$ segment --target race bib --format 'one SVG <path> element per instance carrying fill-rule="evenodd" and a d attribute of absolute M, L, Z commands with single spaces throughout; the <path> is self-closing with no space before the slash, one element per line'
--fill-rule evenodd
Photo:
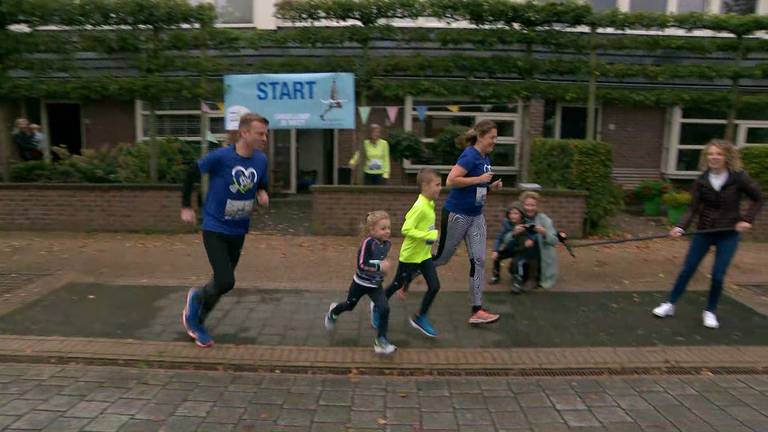
<path fill-rule="evenodd" d="M 368 169 L 371 170 L 380 170 L 382 167 L 383 166 L 381 161 L 377 159 L 373 159 L 369 162 L 368 167 Z"/>
<path fill-rule="evenodd" d="M 224 220 L 241 220 L 250 218 L 251 212 L 252 214 L 254 200 L 237 200 L 227 199 L 224 215 Z"/>
<path fill-rule="evenodd" d="M 487 186 L 480 186 L 476 188 L 475 206 L 484 206 L 486 201 L 487 191 Z"/>

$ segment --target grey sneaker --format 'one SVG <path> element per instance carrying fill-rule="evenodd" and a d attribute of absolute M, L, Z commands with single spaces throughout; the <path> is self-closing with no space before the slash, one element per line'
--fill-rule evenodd
<path fill-rule="evenodd" d="M 396 351 L 397 347 L 389 342 L 386 338 L 380 337 L 375 339 L 374 344 L 374 349 L 375 353 L 388 355 L 393 353 Z"/>
<path fill-rule="evenodd" d="M 331 303 L 327 313 L 325 315 L 324 322 L 324 326 L 326 330 L 330 331 L 334 329 L 335 327 L 337 317 L 333 316 L 332 311 L 337 305 L 339 303 Z"/>

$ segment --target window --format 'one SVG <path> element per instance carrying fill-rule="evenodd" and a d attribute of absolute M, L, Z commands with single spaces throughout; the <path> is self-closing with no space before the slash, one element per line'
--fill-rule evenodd
<path fill-rule="evenodd" d="M 726 114 L 723 110 L 699 107 L 693 108 L 682 108 L 678 107 L 673 109 L 672 126 L 670 130 L 670 153 L 667 159 L 667 173 L 674 177 L 693 177 L 699 173 L 699 163 L 701 152 L 706 144 L 712 139 L 724 137 L 727 125 Z M 737 148 L 758 145 L 768 145 L 768 110 L 750 109 L 739 113 L 736 123 L 735 144 Z"/>
<path fill-rule="evenodd" d="M 254 21 L 254 0 L 188 0 L 193 4 L 201 4 L 206 3 L 213 4 L 215 7 L 219 23 L 226 24 L 252 24 Z"/>
<path fill-rule="evenodd" d="M 163 100 L 155 106 L 157 135 L 161 137 L 175 137 L 187 141 L 200 141 L 200 102 L 196 100 Z M 137 138 L 141 140 L 149 137 L 150 124 L 149 107 L 145 101 L 137 101 Z M 219 142 L 224 142 L 226 138 L 226 131 L 224 125 L 223 111 L 213 110 L 209 115 L 210 131 Z"/>
<path fill-rule="evenodd" d="M 652 12 L 663 13 L 667 12 L 667 0 L 631 0 L 630 5 L 630 12 Z"/>
<path fill-rule="evenodd" d="M 405 162 L 405 169 L 415 169 L 425 166 L 431 166 L 446 170 L 454 165 L 462 149 L 451 143 L 438 147 L 435 140 L 442 132 L 451 127 L 469 128 L 483 119 L 493 120 L 497 124 L 498 136 L 496 145 L 491 157 L 494 168 L 500 172 L 515 172 L 518 163 L 519 123 L 518 104 L 479 104 L 475 102 L 447 102 L 443 104 L 438 104 L 433 101 L 427 102 L 414 102 L 414 106 L 424 105 L 428 107 L 423 120 L 419 120 L 418 112 L 414 109 L 412 113 L 412 131 L 422 138 L 426 152 L 420 157 Z M 451 112 L 447 107 L 453 104 L 460 106 L 459 112 Z"/>
<path fill-rule="evenodd" d="M 589 0 L 587 3 L 591 5 L 594 11 L 600 12 L 617 8 L 616 0 Z"/>
<path fill-rule="evenodd" d="M 722 0 L 721 7 L 721 13 L 733 13 L 741 15 L 747 15 L 756 13 L 757 7 L 757 0 Z"/>
<path fill-rule="evenodd" d="M 677 0 L 677 13 L 700 12 L 708 12 L 708 7 L 707 0 Z"/>
<path fill-rule="evenodd" d="M 585 139 L 587 135 L 587 110 L 586 106 L 580 105 L 570 105 L 550 102 L 546 105 L 551 105 L 555 106 L 554 112 L 545 110 L 545 113 L 554 114 L 554 118 L 549 121 L 554 122 L 551 134 L 546 136 L 551 136 L 557 139 Z M 600 107 L 595 107 L 595 130 L 596 138 L 599 138 L 601 121 L 600 118 Z"/>

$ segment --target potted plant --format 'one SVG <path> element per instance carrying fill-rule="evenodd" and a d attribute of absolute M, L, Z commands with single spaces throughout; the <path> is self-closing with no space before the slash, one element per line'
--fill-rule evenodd
<path fill-rule="evenodd" d="M 647 216 L 659 216 L 661 213 L 661 198 L 663 194 L 672 190 L 672 186 L 669 183 L 658 180 L 644 180 L 634 189 L 635 196 L 643 202 L 643 213 Z"/>
<path fill-rule="evenodd" d="M 662 196 L 662 200 L 667 208 L 667 214 L 669 222 L 674 225 L 678 222 L 686 210 L 691 201 L 691 194 L 685 191 L 680 191 L 678 192 L 673 190 L 666 193 Z"/>

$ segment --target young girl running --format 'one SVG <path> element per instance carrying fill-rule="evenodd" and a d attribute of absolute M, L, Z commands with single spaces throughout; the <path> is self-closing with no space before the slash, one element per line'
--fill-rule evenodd
<path fill-rule="evenodd" d="M 389 272 L 391 264 L 385 259 L 391 247 L 390 237 L 391 233 L 391 224 L 389 215 L 384 211 L 375 211 L 367 214 L 364 232 L 365 237 L 357 253 L 356 268 L 346 301 L 342 303 L 331 303 L 328 312 L 325 316 L 324 325 L 327 330 L 332 330 L 335 326 L 336 321 L 341 313 L 353 310 L 363 295 L 368 295 L 378 311 L 379 317 L 378 334 L 374 342 L 374 351 L 379 354 L 391 354 L 398 348 L 391 344 L 387 339 L 389 308 L 382 286 L 384 278 L 384 274 Z"/>

